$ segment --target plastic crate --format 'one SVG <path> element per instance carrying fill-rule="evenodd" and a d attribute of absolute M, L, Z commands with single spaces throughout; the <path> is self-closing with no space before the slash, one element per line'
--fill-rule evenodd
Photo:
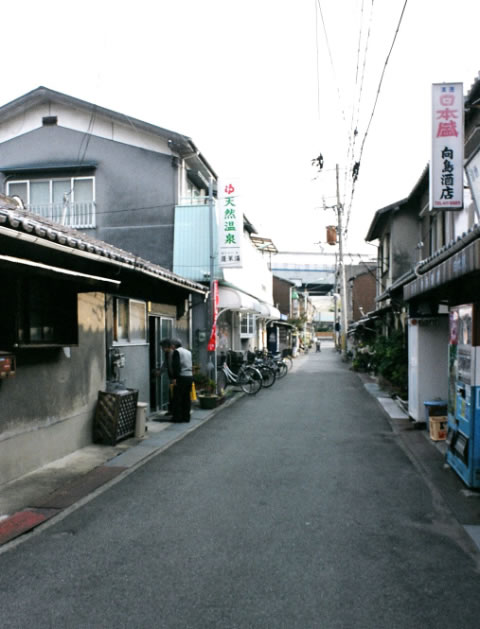
<path fill-rule="evenodd" d="M 127 389 L 114 392 L 109 392 L 99 391 L 94 421 L 93 438 L 94 442 L 114 445 L 119 441 L 135 434 L 135 429 L 138 396 L 138 390 L 130 389 Z"/>

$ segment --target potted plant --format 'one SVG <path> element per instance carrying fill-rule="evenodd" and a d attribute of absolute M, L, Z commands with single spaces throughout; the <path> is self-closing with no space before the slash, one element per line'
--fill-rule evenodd
<path fill-rule="evenodd" d="M 220 398 L 216 391 L 216 384 L 214 380 L 207 378 L 202 379 L 200 377 L 195 385 L 199 387 L 199 391 L 197 393 L 197 397 L 200 407 L 206 409 L 211 409 L 216 407 L 218 403 Z"/>

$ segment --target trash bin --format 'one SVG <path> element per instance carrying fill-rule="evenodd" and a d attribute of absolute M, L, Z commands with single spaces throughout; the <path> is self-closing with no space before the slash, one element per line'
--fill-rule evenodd
<path fill-rule="evenodd" d="M 135 432 L 135 438 L 141 438 L 145 436 L 146 424 L 146 413 L 148 404 L 143 402 L 138 402 L 137 405 L 136 415 Z"/>
<path fill-rule="evenodd" d="M 425 419 L 427 430 L 429 430 L 429 421 L 430 417 L 437 417 L 442 416 L 442 417 L 447 415 L 447 401 L 440 399 L 424 401 L 425 411 Z"/>

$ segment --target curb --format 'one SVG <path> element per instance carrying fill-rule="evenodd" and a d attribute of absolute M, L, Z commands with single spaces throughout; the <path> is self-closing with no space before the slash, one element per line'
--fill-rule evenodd
<path fill-rule="evenodd" d="M 245 395 L 241 392 L 237 392 L 215 409 L 207 411 L 194 409 L 190 423 L 173 424 L 158 433 L 141 438 L 140 442 L 130 447 L 74 481 L 47 495 L 32 501 L 32 504 L 0 521 L 0 555 L 61 520 L 117 483 L 146 463 L 169 448 L 200 427 L 224 409 L 230 406 Z"/>

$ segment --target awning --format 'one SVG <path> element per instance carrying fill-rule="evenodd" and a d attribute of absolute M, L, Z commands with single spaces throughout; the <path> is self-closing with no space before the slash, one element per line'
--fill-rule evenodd
<path fill-rule="evenodd" d="M 273 306 L 264 302 L 259 302 L 259 307 L 258 314 L 263 318 L 274 320 L 280 319 L 281 315 L 279 310 Z"/>
<path fill-rule="evenodd" d="M 115 286 L 119 285 L 120 281 L 98 276 L 91 275 L 57 267 L 21 258 L 11 257 L 13 256 L 0 255 L 0 268 L 5 267 L 11 269 L 18 269 L 18 267 L 27 267 L 31 270 L 33 270 L 40 274 L 49 275 L 54 274 L 63 276 L 93 285 L 94 284 L 109 284 Z"/>
<path fill-rule="evenodd" d="M 260 303 L 256 299 L 237 289 L 231 287 L 221 286 L 219 288 L 219 308 L 222 310 L 232 310 L 241 312 L 259 314 Z"/>
<path fill-rule="evenodd" d="M 258 300 L 251 296 L 235 288 L 228 286 L 219 286 L 219 306 L 220 310 L 231 310 L 246 313 L 254 314 L 262 318 L 272 320 L 280 319 L 281 315 L 280 311 L 272 305 Z"/>
<path fill-rule="evenodd" d="M 419 276 L 418 278 L 404 286 L 403 291 L 404 299 L 407 301 L 425 293 L 439 288 L 468 274 L 480 271 L 480 240 L 475 240 L 454 254 Z"/>
<path fill-rule="evenodd" d="M 270 320 L 269 326 L 280 326 L 290 328 L 292 329 L 296 327 L 294 325 L 287 322 L 288 321 L 280 320 L 272 320 L 271 322 Z"/>

